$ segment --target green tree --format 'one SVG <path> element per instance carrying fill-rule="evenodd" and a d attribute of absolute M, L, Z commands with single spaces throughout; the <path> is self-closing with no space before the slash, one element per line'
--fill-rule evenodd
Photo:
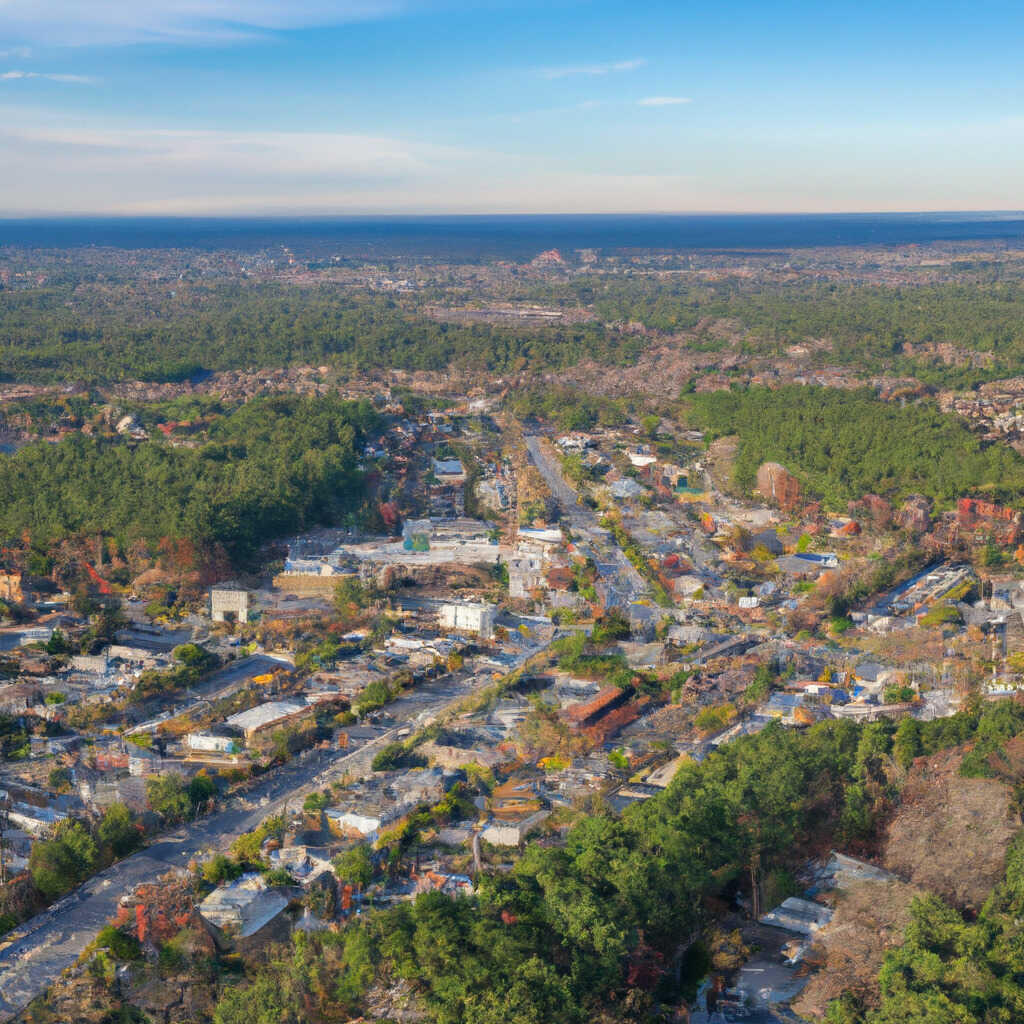
<path fill-rule="evenodd" d="M 175 823 L 185 820 L 193 812 L 187 787 L 182 776 L 176 773 L 171 773 L 166 775 L 148 777 L 145 782 L 147 799 L 152 810 L 168 822 Z"/>
<path fill-rule="evenodd" d="M 97 837 L 100 843 L 111 851 L 114 858 L 119 859 L 125 856 L 137 847 L 141 838 L 141 833 L 129 808 L 124 803 L 114 803 L 106 811 L 97 828 Z"/>
<path fill-rule="evenodd" d="M 367 846 L 363 844 L 359 844 L 344 851 L 333 860 L 333 867 L 340 881 L 355 885 L 359 892 L 368 885 L 374 876 L 374 866 L 372 857 Z"/>
<path fill-rule="evenodd" d="M 58 826 L 53 839 L 36 841 L 30 851 L 29 870 L 37 889 L 50 901 L 58 898 L 91 875 L 97 863 L 97 850 L 94 840 L 80 823 L 70 820 L 66 820 Z"/>

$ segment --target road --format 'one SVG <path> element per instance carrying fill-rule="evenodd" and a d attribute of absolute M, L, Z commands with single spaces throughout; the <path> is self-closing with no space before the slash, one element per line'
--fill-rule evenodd
<path fill-rule="evenodd" d="M 8 1021 L 57 979 L 62 971 L 73 965 L 100 928 L 115 914 L 120 898 L 131 886 L 152 881 L 169 870 L 186 867 L 190 860 L 228 847 L 235 837 L 253 829 L 269 815 L 297 810 L 306 795 L 347 774 L 357 776 L 369 772 L 373 755 L 405 729 L 422 727 L 475 691 L 493 682 L 492 673 L 466 670 L 428 682 L 403 695 L 387 706 L 387 714 L 397 722 L 355 750 L 309 751 L 263 780 L 232 806 L 164 836 L 145 849 L 95 875 L 62 901 L 18 928 L 19 938 L 0 954 L 0 1021 Z M 517 666 L 542 648 L 534 643 L 518 653 Z"/>
<path fill-rule="evenodd" d="M 582 536 L 595 550 L 597 571 L 608 590 L 607 605 L 625 609 L 629 604 L 650 596 L 650 588 L 613 539 L 609 544 L 606 530 L 600 526 L 597 515 L 591 507 L 580 500 L 579 496 L 562 474 L 560 466 L 544 449 L 539 437 L 526 435 L 525 441 L 529 454 L 575 534 Z"/>

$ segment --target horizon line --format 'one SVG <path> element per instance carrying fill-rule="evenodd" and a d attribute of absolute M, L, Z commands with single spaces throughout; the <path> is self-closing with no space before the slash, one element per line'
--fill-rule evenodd
<path fill-rule="evenodd" d="M 476 212 L 454 211 L 415 212 L 403 211 L 327 212 L 282 211 L 261 213 L 251 212 L 228 213 L 188 212 L 161 213 L 155 212 L 136 213 L 103 211 L 19 212 L 0 211 L 0 222 L 97 220 L 154 220 L 175 221 L 198 220 L 300 220 L 323 221 L 337 220 L 410 219 L 422 220 L 500 218 L 552 218 L 575 219 L 605 217 L 854 217 L 975 216 L 1024 217 L 1024 209 L 962 208 L 928 208 L 924 209 L 883 210 L 678 210 L 565 212 L 557 211 L 490 211 Z"/>

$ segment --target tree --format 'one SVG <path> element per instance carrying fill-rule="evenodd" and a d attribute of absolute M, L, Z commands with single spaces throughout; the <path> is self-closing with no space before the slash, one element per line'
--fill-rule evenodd
<path fill-rule="evenodd" d="M 187 787 L 182 776 L 176 773 L 165 775 L 148 777 L 145 782 L 147 799 L 152 810 L 169 822 L 176 823 L 184 820 L 190 815 L 192 808 Z"/>
<path fill-rule="evenodd" d="M 654 414 L 643 415 L 640 421 L 641 428 L 646 435 L 651 438 L 655 438 L 660 422 L 660 417 Z"/>
<path fill-rule="evenodd" d="M 213 1017 L 213 1024 L 299 1024 L 301 1019 L 297 1013 L 289 993 L 282 989 L 279 980 L 275 976 L 261 975 L 251 985 L 227 988 L 218 1002 Z"/>
<path fill-rule="evenodd" d="M 367 845 L 361 844 L 352 847 L 340 854 L 332 863 L 340 882 L 354 884 L 359 892 L 368 885 L 374 876 L 374 866 L 372 857 Z"/>
<path fill-rule="evenodd" d="M 53 839 L 34 842 L 29 861 L 29 870 L 35 884 L 48 900 L 53 900 L 64 894 L 91 874 L 96 864 L 97 854 L 95 842 L 83 826 L 78 822 L 66 820 L 58 826 Z"/>
<path fill-rule="evenodd" d="M 921 738 L 922 729 L 919 721 L 910 717 L 905 717 L 900 722 L 893 739 L 893 757 L 900 766 L 905 769 L 909 768 L 915 758 L 923 753 Z"/>
<path fill-rule="evenodd" d="M 52 634 L 46 645 L 46 650 L 49 655 L 56 656 L 72 653 L 74 649 L 63 632 L 59 629 L 54 629 Z"/>
<path fill-rule="evenodd" d="M 187 791 L 191 814 L 195 815 L 216 796 L 217 788 L 215 783 L 204 770 L 196 774 L 189 783 Z"/>
<path fill-rule="evenodd" d="M 344 614 L 349 614 L 354 610 L 360 610 L 368 607 L 371 599 L 370 592 L 357 575 L 343 577 L 335 589 L 334 602 L 337 609 Z"/>
<path fill-rule="evenodd" d="M 236 879 L 241 875 L 243 869 L 241 865 L 221 853 L 217 853 L 202 865 L 202 874 L 204 879 L 212 884 L 216 885 Z"/>
<path fill-rule="evenodd" d="M 108 848 L 116 859 L 120 859 L 136 848 L 140 839 L 140 831 L 129 808 L 124 803 L 114 803 L 106 811 L 97 828 L 97 837 L 102 845 Z"/>

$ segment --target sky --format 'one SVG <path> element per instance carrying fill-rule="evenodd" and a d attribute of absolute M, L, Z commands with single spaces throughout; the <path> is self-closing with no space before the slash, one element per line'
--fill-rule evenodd
<path fill-rule="evenodd" d="M 726 0 L 476 0 L 0 0 L 0 215 L 101 214 L 209 215 L 394 213 L 781 212 L 956 210 L 1016 210 L 1024 207 L 1024 3 L 987 0 L 969 2 Z"/>

